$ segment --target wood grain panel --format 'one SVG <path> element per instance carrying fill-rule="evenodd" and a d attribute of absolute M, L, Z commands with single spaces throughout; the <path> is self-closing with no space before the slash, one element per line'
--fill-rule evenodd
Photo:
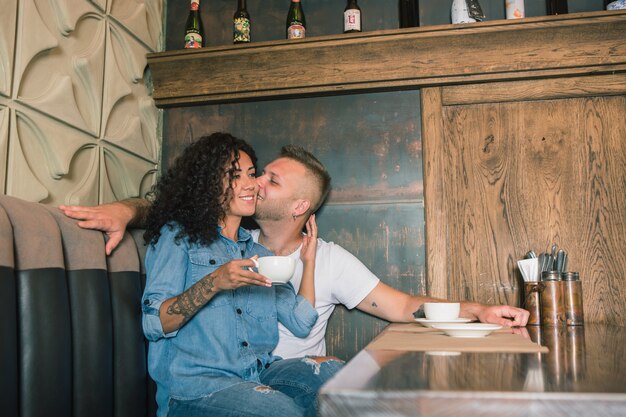
<path fill-rule="evenodd" d="M 425 173 L 425 189 L 427 237 L 432 227 L 444 231 L 450 270 L 444 278 L 442 270 L 433 270 L 429 281 L 435 286 L 449 283 L 451 298 L 474 299 L 489 303 L 518 304 L 519 278 L 515 263 L 527 250 L 544 251 L 554 242 L 570 254 L 569 270 L 580 271 L 583 282 L 585 318 L 589 321 L 623 324 L 626 318 L 623 297 L 626 292 L 626 192 L 626 145 L 625 96 L 579 97 L 580 91 L 574 88 L 575 98 L 443 106 L 444 138 L 432 137 L 424 131 L 425 167 L 443 157 L 439 174 L 443 177 L 444 218 L 428 211 L 430 175 Z M 452 97 L 473 97 L 474 85 L 465 92 L 456 86 Z M 626 88 L 626 80 L 622 77 L 614 86 L 614 91 Z M 429 262 L 442 260 L 428 250 Z M 591 85 L 599 85 L 603 78 L 589 80 Z M 433 142 L 439 151 L 426 153 Z M 550 80 L 545 80 L 545 89 L 550 90 Z M 434 243 L 428 237 L 427 247 Z M 571 87 L 578 84 L 572 79 Z"/>
<path fill-rule="evenodd" d="M 321 94 L 337 94 L 349 92 L 414 88 L 428 85 L 461 83 L 609 72 L 626 65 L 626 43 L 623 38 L 626 28 L 626 11 L 613 12 L 597 12 L 485 22 L 469 25 L 446 25 L 397 30 L 374 31 L 361 34 L 308 38 L 298 42 L 283 41 L 263 42 L 244 45 L 173 51 L 148 55 L 153 80 L 155 100 L 159 106 L 168 106 Z"/>
<path fill-rule="evenodd" d="M 494 102 L 508 102 L 522 100 L 536 100 L 596 96 L 621 95 L 626 93 L 626 66 L 624 71 L 600 76 L 589 76 L 551 79 L 548 83 L 544 80 L 527 80 L 503 82 L 494 82 L 486 84 L 474 84 L 446 87 L 442 93 L 442 104 L 448 106 L 452 105 Z"/>
<path fill-rule="evenodd" d="M 440 87 L 421 89 L 422 127 L 422 137 L 429 139 L 423 140 L 424 194 L 425 216 L 427 220 L 425 227 L 425 231 L 427 239 L 427 284 L 428 294 L 434 297 L 449 298 L 448 287 L 448 247 L 444 204 L 448 201 L 445 199 L 444 178 L 441 174 L 444 170 L 443 162 L 442 142 L 444 138 L 441 89 Z"/>

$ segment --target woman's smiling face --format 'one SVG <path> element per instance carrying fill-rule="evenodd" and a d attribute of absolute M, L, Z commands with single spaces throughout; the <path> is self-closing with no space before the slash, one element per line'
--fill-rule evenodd
<path fill-rule="evenodd" d="M 258 190 L 258 186 L 256 178 L 256 169 L 250 157 L 247 153 L 240 151 L 238 160 L 232 173 L 231 190 L 225 190 L 225 195 L 230 195 L 225 214 L 230 215 L 243 217 L 253 215 L 255 211 Z M 225 180 L 225 187 L 228 187 L 229 179 L 228 173 Z"/>

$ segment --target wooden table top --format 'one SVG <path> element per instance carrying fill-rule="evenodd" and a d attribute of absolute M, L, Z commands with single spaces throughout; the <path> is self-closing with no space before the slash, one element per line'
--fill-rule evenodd
<path fill-rule="evenodd" d="M 588 323 L 583 327 L 564 327 L 560 328 L 528 327 L 528 335 L 533 341 L 549 348 L 548 353 L 450 352 L 363 349 L 320 391 L 320 415 L 324 417 L 335 416 L 498 416 L 595 416 L 626 417 L 626 328 Z M 391 330 L 387 327 L 379 337 Z"/>

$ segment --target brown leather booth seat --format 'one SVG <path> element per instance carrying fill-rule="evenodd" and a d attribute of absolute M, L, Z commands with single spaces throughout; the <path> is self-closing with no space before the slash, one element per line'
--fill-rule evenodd
<path fill-rule="evenodd" d="M 103 233 L 80 229 L 74 220 L 66 218 L 58 209 L 6 196 L 0 196 L 0 417 L 138 417 L 155 415 L 154 385 L 146 373 L 146 346 L 142 331 L 140 302 L 145 276 L 142 272 L 143 245 L 137 245 L 129 233 L 113 255 L 105 257 Z"/>

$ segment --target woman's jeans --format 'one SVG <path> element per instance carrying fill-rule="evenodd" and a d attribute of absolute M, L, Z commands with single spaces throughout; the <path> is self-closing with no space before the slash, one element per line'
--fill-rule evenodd
<path fill-rule="evenodd" d="M 321 386 L 340 369 L 343 363 L 337 360 L 329 359 L 298 358 L 294 359 L 279 360 L 260 372 L 260 378 L 261 384 L 245 381 L 201 398 L 190 400 L 170 399 L 168 417 L 294 417 L 301 416 L 312 417 L 316 415 L 317 407 L 317 395 Z"/>

